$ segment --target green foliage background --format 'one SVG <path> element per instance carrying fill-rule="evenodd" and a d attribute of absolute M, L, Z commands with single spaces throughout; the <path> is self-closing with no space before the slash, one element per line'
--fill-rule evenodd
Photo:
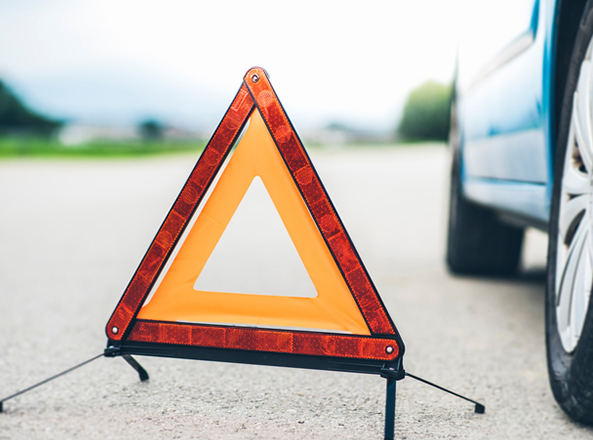
<path fill-rule="evenodd" d="M 450 110 L 452 87 L 432 81 L 427 81 L 412 91 L 409 95 L 404 108 L 402 117 L 397 132 L 398 136 L 406 140 L 436 140 L 447 141 L 450 124 Z"/>
<path fill-rule="evenodd" d="M 153 142 L 139 141 L 95 141 L 73 146 L 65 145 L 54 139 L 42 137 L 0 136 L 0 159 L 14 157 L 55 157 L 74 158 L 78 157 L 85 158 L 110 158 L 129 157 L 176 153 L 199 153 L 205 148 L 205 142 L 198 140 L 185 141 L 169 140 L 158 140 Z"/>
<path fill-rule="evenodd" d="M 0 135 L 9 135 L 14 134 L 18 135 L 49 136 L 62 124 L 61 122 L 42 115 L 28 108 L 12 91 L 4 82 L 0 81 Z"/>

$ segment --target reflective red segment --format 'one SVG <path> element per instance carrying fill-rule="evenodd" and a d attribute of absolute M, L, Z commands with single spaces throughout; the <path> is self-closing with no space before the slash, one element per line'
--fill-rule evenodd
<path fill-rule="evenodd" d="M 193 170 L 191 174 L 135 273 L 106 327 L 106 332 L 109 339 L 117 341 L 123 340 L 131 321 L 143 304 L 152 285 L 155 281 L 168 256 L 220 168 L 244 125 L 254 108 L 252 99 L 244 84 L 240 89 Z"/>
<path fill-rule="evenodd" d="M 340 357 L 389 361 L 395 360 L 399 354 L 399 348 L 396 340 L 392 338 L 383 338 L 288 331 L 238 327 L 228 327 L 136 320 L 127 338 L 128 341 L 233 349 L 308 355 Z M 389 353 L 388 347 L 392 347 L 393 351 Z"/>
<path fill-rule="evenodd" d="M 386 312 L 383 304 L 330 199 L 288 117 L 274 91 L 264 70 L 256 67 L 248 71 L 244 78 L 244 83 L 248 88 L 270 131 L 316 223 L 320 229 L 358 304 L 372 333 L 391 335 L 395 334 L 395 328 Z"/>

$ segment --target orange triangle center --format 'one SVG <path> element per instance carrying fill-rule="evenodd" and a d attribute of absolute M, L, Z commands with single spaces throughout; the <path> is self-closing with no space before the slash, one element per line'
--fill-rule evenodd
<path fill-rule="evenodd" d="M 249 126 L 201 211 L 195 213 L 185 233 L 179 241 L 144 305 L 137 315 L 137 319 L 177 322 L 186 322 L 311 330 L 369 335 L 370 331 L 349 289 L 307 207 L 258 110 L 251 117 Z M 231 292 L 196 290 L 194 287 L 211 255 L 252 183 L 257 177 L 261 179 L 317 292 L 316 297 L 283 296 L 272 296 L 264 293 L 247 295 Z M 273 268 L 259 267 L 263 275 Z"/>

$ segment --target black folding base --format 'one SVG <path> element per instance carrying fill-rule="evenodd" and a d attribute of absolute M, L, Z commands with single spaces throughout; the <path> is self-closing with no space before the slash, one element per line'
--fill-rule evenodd
<path fill-rule="evenodd" d="M 396 382 L 407 376 L 466 400 L 475 404 L 475 413 L 484 413 L 485 409 L 484 405 L 441 387 L 404 371 L 401 358 L 395 362 L 388 363 L 369 360 L 351 360 L 333 357 L 311 356 L 277 353 L 254 352 L 243 350 L 234 350 L 146 343 L 126 342 L 118 346 L 109 344 L 103 353 L 40 382 L 0 400 L 0 412 L 2 412 L 4 402 L 20 395 L 87 364 L 100 357 L 115 357 L 120 356 L 131 366 L 136 370 L 141 381 L 145 381 L 149 379 L 148 373 L 131 355 L 140 355 L 205 360 L 309 369 L 372 374 L 377 374 L 386 379 L 385 440 L 394 440 L 395 420 Z"/>

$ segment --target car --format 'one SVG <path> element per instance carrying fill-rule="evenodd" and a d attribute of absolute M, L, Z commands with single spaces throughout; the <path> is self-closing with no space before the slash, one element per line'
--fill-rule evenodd
<path fill-rule="evenodd" d="M 446 258 L 449 271 L 458 274 L 489 276 L 509 276 L 519 267 L 525 228 L 534 227 L 548 232 L 548 260 L 546 274 L 546 338 L 549 379 L 554 397 L 563 410 L 575 420 L 593 425 L 593 313 L 590 299 L 593 282 L 593 0 L 515 0 L 499 5 L 506 8 L 501 20 L 478 21 L 468 47 L 459 50 L 452 102 L 450 141 L 452 158 Z"/>

